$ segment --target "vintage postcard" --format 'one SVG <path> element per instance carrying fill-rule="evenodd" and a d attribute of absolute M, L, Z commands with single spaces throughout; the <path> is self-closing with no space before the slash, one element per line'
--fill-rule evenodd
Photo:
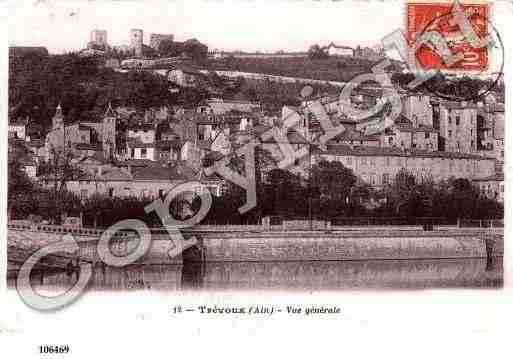
<path fill-rule="evenodd" d="M 0 356 L 7 358 L 163 357 L 169 355 L 245 355 L 379 355 L 395 341 L 398 347 L 387 356 L 488 356 L 502 353 L 510 311 L 511 293 L 507 234 L 511 223 L 507 118 L 511 116 L 513 4 L 507 1 L 394 0 L 390 1 L 252 1 L 32 0 L 0 2 L 0 19 L 5 28 L 0 107 L 5 125 L 1 151 L 5 160 L 2 193 Z"/>

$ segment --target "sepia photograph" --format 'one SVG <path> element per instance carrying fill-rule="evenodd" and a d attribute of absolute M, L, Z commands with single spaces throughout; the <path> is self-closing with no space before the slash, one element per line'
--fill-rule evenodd
<path fill-rule="evenodd" d="M 277 51 L 274 42 L 256 52 L 248 39 L 248 48 L 213 48 L 198 34 L 153 33 L 154 28 L 131 28 L 117 34 L 103 28 L 85 29 L 66 45 L 51 36 L 37 46 L 9 46 L 8 217 L 8 280 L 11 287 L 28 284 L 44 288 L 72 288 L 83 275 L 88 277 L 84 290 L 282 289 L 306 290 L 310 289 L 464 287 L 501 288 L 503 279 L 504 125 L 504 80 L 497 63 L 503 55 L 498 35 L 489 21 L 492 8 L 485 3 L 461 6 L 477 36 L 494 38 L 494 45 L 474 49 L 463 33 L 448 27 L 458 4 L 407 3 L 408 20 L 405 44 L 423 40 L 416 55 L 417 69 L 386 51 L 390 40 L 377 38 L 373 44 L 332 37 L 306 47 Z M 449 50 L 463 57 L 447 67 L 429 35 L 435 31 L 446 41 Z M 421 69 L 440 71 L 416 86 L 410 86 Z M 68 22 L 81 15 L 70 12 Z"/>
<path fill-rule="evenodd" d="M 392 1 L 77 1 L 40 0 L 5 3 L 7 33 L 5 101 L 6 130 L 6 273 L 7 292 L 34 313 L 69 312 L 88 300 L 131 298 L 176 298 L 188 296 L 265 294 L 270 299 L 282 294 L 306 296 L 315 292 L 336 296 L 440 291 L 499 295 L 505 288 L 504 241 L 505 213 L 505 139 L 506 93 L 509 89 L 506 40 L 513 13 L 511 4 L 501 1 L 396 0 Z M 172 315 L 293 315 L 340 315 L 342 309 L 312 299 L 311 306 L 231 304 L 166 302 Z M 65 342 L 41 343 L 37 355 L 66 354 L 71 350 Z"/>

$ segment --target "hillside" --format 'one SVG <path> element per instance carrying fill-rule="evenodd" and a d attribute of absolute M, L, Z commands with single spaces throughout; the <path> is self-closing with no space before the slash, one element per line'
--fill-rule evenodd
<path fill-rule="evenodd" d="M 190 90 L 182 94 L 173 94 L 169 92 L 169 86 L 167 80 L 161 76 L 146 72 L 135 71 L 127 73 L 119 73 L 107 68 L 99 67 L 96 59 L 79 57 L 75 54 L 56 55 L 45 57 L 30 55 L 22 57 L 9 57 L 9 118 L 14 119 L 20 117 L 24 118 L 28 116 L 32 122 L 39 124 L 44 129 L 48 129 L 57 104 L 61 104 L 67 122 L 98 119 L 102 116 L 109 102 L 114 106 L 129 106 L 140 109 L 169 104 L 177 104 L 189 101 L 194 103 L 207 96 Z"/>
<path fill-rule="evenodd" d="M 374 62 L 360 58 L 348 57 L 332 57 L 325 59 L 310 59 L 306 57 L 274 58 L 238 58 L 230 57 L 228 58 L 205 61 L 202 65 L 211 70 L 218 70 L 250 72 L 281 76 L 308 78 L 330 81 L 348 81 L 360 74 L 370 72 Z M 398 70 L 399 68 L 397 61 L 393 63 L 388 70 Z"/>

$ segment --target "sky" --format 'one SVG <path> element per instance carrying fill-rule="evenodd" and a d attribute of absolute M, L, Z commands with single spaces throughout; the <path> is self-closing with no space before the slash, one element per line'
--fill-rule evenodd
<path fill-rule="evenodd" d="M 288 51 L 306 51 L 312 44 L 327 45 L 333 41 L 338 45 L 357 46 L 373 46 L 380 43 L 381 38 L 394 31 L 405 27 L 405 0 L 231 0 L 0 0 L 0 19 L 5 18 L 8 28 L 8 42 L 10 46 L 45 46 L 52 54 L 85 49 L 92 29 L 107 29 L 109 45 L 129 44 L 129 31 L 133 28 L 144 29 L 144 42 L 148 45 L 150 33 L 172 33 L 177 41 L 195 38 L 208 45 L 209 49 L 232 51 L 236 50 L 270 52 L 281 50 Z M 513 3 L 494 1 L 491 20 L 505 42 L 512 44 L 513 27 L 511 20 L 513 16 Z M 502 51 L 495 51 L 491 57 L 489 72 L 499 71 L 503 56 Z M 397 53 L 386 53 L 393 58 L 398 58 Z"/>
<path fill-rule="evenodd" d="M 404 22 L 401 1 L 395 0 L 386 2 L 378 1 L 369 2 L 345 0 L 341 1 L 261 0 L 187 0 L 148 1 L 136 0 L 99 0 L 93 1 L 32 0 L 10 2 L 7 21 L 9 30 L 8 38 L 9 45 L 46 46 L 52 54 L 85 48 L 91 29 L 98 28 L 108 30 L 108 40 L 111 45 L 129 44 L 129 29 L 138 27 L 144 30 L 145 43 L 149 42 L 149 33 L 173 33 L 177 42 L 195 37 L 205 43 L 212 49 L 254 51 L 305 51 L 314 43 L 325 45 L 332 41 L 338 44 L 351 46 L 362 45 L 377 45 L 382 36 L 402 26 Z"/>

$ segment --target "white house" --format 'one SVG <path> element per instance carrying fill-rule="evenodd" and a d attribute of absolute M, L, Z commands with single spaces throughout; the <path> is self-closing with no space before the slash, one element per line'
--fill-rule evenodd
<path fill-rule="evenodd" d="M 26 134 L 27 120 L 23 120 L 19 119 L 10 123 L 9 122 L 8 131 L 9 137 L 12 137 L 25 140 L 26 136 Z"/>
<path fill-rule="evenodd" d="M 328 52 L 329 56 L 354 56 L 354 49 L 348 46 L 341 46 L 337 45 L 332 42 L 324 49 Z"/>

